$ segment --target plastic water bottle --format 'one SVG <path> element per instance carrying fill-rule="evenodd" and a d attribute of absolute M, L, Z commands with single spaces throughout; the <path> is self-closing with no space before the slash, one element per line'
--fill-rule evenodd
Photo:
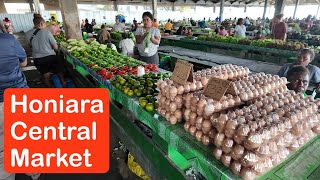
<path fill-rule="evenodd" d="M 54 87 L 58 88 L 62 88 L 63 87 L 61 83 L 60 78 L 59 79 L 58 74 L 57 76 L 56 74 L 52 76 L 52 80 Z"/>

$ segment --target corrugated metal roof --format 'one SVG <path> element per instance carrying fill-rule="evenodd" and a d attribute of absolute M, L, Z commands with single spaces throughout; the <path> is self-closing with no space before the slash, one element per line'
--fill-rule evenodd
<path fill-rule="evenodd" d="M 13 31 L 14 33 L 21 32 L 21 31 L 26 32 L 33 28 L 33 14 L 31 13 L 27 13 L 29 14 L 0 14 L 0 17 L 1 21 L 6 17 L 10 19 L 12 21 L 13 27 Z"/>

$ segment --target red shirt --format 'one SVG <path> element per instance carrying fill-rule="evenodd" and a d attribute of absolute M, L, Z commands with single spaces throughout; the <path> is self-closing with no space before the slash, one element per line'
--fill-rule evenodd
<path fill-rule="evenodd" d="M 283 40 L 284 37 L 287 32 L 287 27 L 285 23 L 283 22 L 281 22 L 279 23 L 275 25 L 274 24 L 273 31 L 273 35 L 274 39 L 279 39 Z"/>

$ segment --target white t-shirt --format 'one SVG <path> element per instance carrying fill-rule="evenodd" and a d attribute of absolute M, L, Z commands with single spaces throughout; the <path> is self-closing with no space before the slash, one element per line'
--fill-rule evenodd
<path fill-rule="evenodd" d="M 114 30 L 117 31 L 122 31 L 122 29 L 126 26 L 122 23 L 118 23 L 120 24 L 115 24 L 114 26 Z"/>
<path fill-rule="evenodd" d="M 116 51 L 117 51 L 117 47 L 112 43 L 110 43 L 111 48 Z"/>
<path fill-rule="evenodd" d="M 144 51 L 146 50 L 146 37 L 143 42 L 141 44 L 137 44 L 136 46 L 138 49 L 140 55 L 145 57 L 149 57 L 155 55 L 157 53 L 158 47 L 160 45 L 153 44 L 149 38 L 148 52 Z M 150 37 L 154 37 L 157 36 L 161 38 L 160 30 L 157 28 L 152 27 L 152 28 L 149 29 L 150 35 Z M 135 33 L 135 35 L 144 35 L 146 33 L 144 28 L 142 27 L 138 27 Z"/>
<path fill-rule="evenodd" d="M 128 39 L 121 40 L 119 44 L 119 48 L 121 48 L 121 53 L 125 55 L 132 56 L 134 53 L 134 47 L 135 45 L 132 39 L 126 38 Z"/>
<path fill-rule="evenodd" d="M 235 37 L 241 37 L 245 38 L 246 36 L 245 31 L 246 33 L 246 27 L 243 25 L 239 26 L 241 25 L 237 25 L 235 28 Z"/>

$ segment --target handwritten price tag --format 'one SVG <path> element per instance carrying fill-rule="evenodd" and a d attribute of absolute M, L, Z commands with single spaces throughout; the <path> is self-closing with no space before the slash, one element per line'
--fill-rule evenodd
<path fill-rule="evenodd" d="M 192 82 L 193 82 L 193 64 L 191 64 L 181 60 L 177 60 L 175 68 L 173 72 L 172 79 L 175 83 L 182 85 L 184 85 L 187 81 Z"/>
<path fill-rule="evenodd" d="M 203 92 L 205 96 L 212 98 L 215 100 L 220 101 L 221 99 L 224 95 L 229 87 L 231 83 L 230 81 L 217 78 L 213 77 L 211 77 L 208 83 L 204 89 L 204 92 Z"/>

